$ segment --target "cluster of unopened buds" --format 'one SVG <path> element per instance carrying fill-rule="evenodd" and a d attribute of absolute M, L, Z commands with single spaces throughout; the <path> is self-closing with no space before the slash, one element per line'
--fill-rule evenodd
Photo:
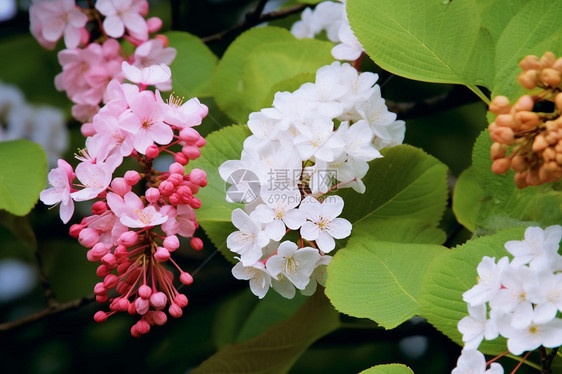
<path fill-rule="evenodd" d="M 318 70 L 315 83 L 305 83 L 295 92 L 276 92 L 272 106 L 250 114 L 248 124 L 252 135 L 246 139 L 240 160 L 228 160 L 219 167 L 219 173 L 226 182 L 232 185 L 227 192 L 227 201 L 246 203 L 245 208 L 232 211 L 232 221 L 238 230 L 227 237 L 227 246 L 240 260 L 231 271 L 237 279 L 250 280 L 251 291 L 262 299 L 271 287 L 286 298 L 293 298 L 297 288 L 305 295 L 313 295 L 318 284 L 324 285 L 325 270 L 332 257 L 327 254 L 336 248 L 335 239 L 343 239 L 351 234 L 351 222 L 339 217 L 345 204 L 340 196 L 327 194 L 341 187 L 350 187 L 362 194 L 366 188 L 362 180 L 369 168 L 368 161 L 381 157 L 380 149 L 402 143 L 405 131 L 404 121 L 396 121 L 396 114 L 389 112 L 380 93 L 380 87 L 376 85 L 377 75 L 369 72 L 360 73 L 348 63 L 335 62 Z"/>
<path fill-rule="evenodd" d="M 131 329 L 131 335 L 138 336 L 147 333 L 152 325 L 163 325 L 167 319 L 166 308 L 172 317 L 180 317 L 188 299 L 174 287 L 174 274 L 163 265 L 167 261 L 179 270 L 179 281 L 187 286 L 193 282 L 192 276 L 180 268 L 169 255 L 181 246 L 178 236 L 189 238 L 192 249 L 201 250 L 204 243 L 193 235 L 198 226 L 194 209 L 201 207 L 201 201 L 194 196 L 207 182 L 204 170 L 194 169 L 186 175 L 184 165 L 201 155 L 200 149 L 206 142 L 193 127 L 199 125 L 209 110 L 194 97 L 186 102 L 172 95 L 166 102 L 158 90 L 146 90 L 148 86 L 170 88 L 171 70 L 151 53 L 171 56 L 167 49 L 155 48 L 161 40 L 143 42 L 151 29 L 150 22 L 145 22 L 140 15 L 147 11 L 146 1 L 113 2 L 100 0 L 88 13 L 101 23 L 99 12 L 104 15 L 103 34 L 118 37 L 127 29 L 126 39 L 139 45 L 134 61 L 144 63 L 157 62 L 145 67 L 130 64 L 119 57 L 120 46 L 116 40 L 108 39 L 102 45 L 91 43 L 84 49 L 63 50 L 59 55 L 65 70 L 57 77 L 77 105 L 83 104 L 76 97 L 86 94 L 103 100 L 104 105 L 95 109 L 81 129 L 86 138 L 86 147 L 75 156 L 80 162 L 75 169 L 63 159 L 48 175 L 50 187 L 41 193 L 40 198 L 46 205 L 60 204 L 60 217 L 65 224 L 73 217 L 74 202 L 94 201 L 91 208 L 92 214 L 70 227 L 70 234 L 86 247 L 88 261 L 100 262 L 96 274 L 104 279 L 93 288 L 98 302 L 109 302 L 109 312 L 99 311 L 94 316 L 95 321 L 103 322 L 112 314 L 122 311 L 141 316 Z M 72 0 L 34 3 L 31 14 L 39 19 L 43 37 L 56 43 L 52 28 L 54 18 L 67 22 L 64 31 L 67 46 L 75 33 L 84 34 L 85 19 Z M 165 172 L 154 170 L 153 161 L 162 154 L 173 154 L 174 161 Z M 138 160 L 139 169 L 125 171 L 120 178 L 113 175 L 126 157 Z M 79 85 L 84 80 L 90 84 L 89 88 Z M 122 83 L 124 78 L 135 84 Z M 100 84 L 92 87 L 92 80 Z"/>
<path fill-rule="evenodd" d="M 30 24 L 31 32 L 42 46 L 52 50 L 62 36 L 66 47 L 58 53 L 58 58 L 63 70 L 55 79 L 55 85 L 58 90 L 65 91 L 69 99 L 75 104 L 72 109 L 73 116 L 79 121 L 89 123 L 99 109 L 101 103 L 105 101 L 104 94 L 110 81 L 116 79 L 123 82 L 122 63 L 127 62 L 130 66 L 128 70 L 137 70 L 158 64 L 165 71 L 176 56 L 176 49 L 167 48 L 168 40 L 164 35 L 156 35 L 153 39 L 149 39 L 149 34 L 158 32 L 163 23 L 157 16 L 144 20 L 149 8 L 147 0 L 99 0 L 91 4 L 90 8 L 84 9 L 77 6 L 74 0 L 48 0 L 46 1 L 34 1 L 30 9 Z M 118 38 L 124 38 L 135 47 L 134 55 L 128 57 L 120 45 Z M 156 87 L 163 91 L 171 90 L 171 79 L 156 83 Z"/>
<path fill-rule="evenodd" d="M 508 257 L 503 257 L 496 262 L 494 258 L 485 256 L 477 267 L 478 283 L 463 294 L 463 300 L 467 302 L 469 315 L 459 321 L 458 330 L 462 333 L 465 346 L 457 367 L 452 373 L 484 372 L 486 366 L 484 356 L 477 350 L 483 339 L 492 340 L 500 336 L 507 338 L 507 353 L 521 355 L 525 350 L 529 352 L 524 359 L 534 350 L 540 347 L 557 349 L 562 343 L 562 318 L 558 317 L 562 310 L 562 256 L 558 253 L 559 243 L 562 238 L 562 226 L 554 225 L 543 230 L 538 227 L 526 228 L 524 241 L 513 240 L 505 243 L 505 248 L 514 258 L 510 261 Z M 501 365 L 495 362 L 486 373 L 504 373 Z"/>
<path fill-rule="evenodd" d="M 519 75 L 518 80 L 520 84 L 532 92 L 522 96 L 512 105 L 505 96 L 496 96 L 489 107 L 490 112 L 496 115 L 495 121 L 490 124 L 488 129 L 491 137 L 494 142 L 491 148 L 491 156 L 493 160 L 492 171 L 498 174 L 503 174 L 512 169 L 516 172 L 514 179 L 517 187 L 522 188 L 529 186 L 535 186 L 562 178 L 562 87 L 561 83 L 562 69 L 562 57 L 556 59 L 552 52 L 546 52 L 540 59 L 534 55 L 526 56 L 519 64 L 524 71 Z"/>

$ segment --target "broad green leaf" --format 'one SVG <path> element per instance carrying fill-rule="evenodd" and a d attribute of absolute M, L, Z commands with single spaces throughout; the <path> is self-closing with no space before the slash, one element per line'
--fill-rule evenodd
<path fill-rule="evenodd" d="M 457 180 L 453 194 L 453 211 L 458 221 L 472 232 L 476 231 L 479 219 L 479 214 L 481 203 L 485 203 L 484 200 L 485 194 L 482 187 L 477 180 L 474 169 L 470 167 L 461 174 Z"/>
<path fill-rule="evenodd" d="M 510 171 L 504 175 L 498 175 L 491 172 L 490 147 L 492 143 L 487 131 L 484 131 L 476 141 L 473 153 L 473 171 L 462 176 L 456 188 L 461 190 L 455 191 L 454 204 L 455 213 L 461 223 L 468 223 L 467 227 L 478 234 L 487 233 L 492 233 L 502 228 L 523 225 L 536 224 L 546 226 L 562 222 L 562 193 L 552 183 L 518 190 L 513 180 L 514 172 Z"/>
<path fill-rule="evenodd" d="M 370 318 L 386 329 L 391 329 L 420 312 L 418 297 L 420 282 L 432 260 L 446 251 L 445 247 L 429 244 L 412 244 L 378 241 L 367 232 L 363 232 L 359 235 L 353 234 L 349 240 L 346 247 L 337 252 L 329 265 L 326 292 L 332 303 L 340 312 L 359 318 Z"/>
<path fill-rule="evenodd" d="M 299 293 L 292 299 L 287 299 L 272 291 L 267 294 L 263 299 L 259 299 L 247 289 L 242 292 L 232 297 L 222 304 L 215 319 L 214 335 L 218 348 L 228 343 L 240 342 L 254 338 L 273 325 L 283 321 L 290 317 L 303 305 L 307 298 Z"/>
<path fill-rule="evenodd" d="M 413 374 L 412 370 L 406 366 L 401 364 L 387 364 L 385 365 L 379 365 L 375 366 L 363 371 L 358 374 Z"/>
<path fill-rule="evenodd" d="M 172 71 L 172 76 L 173 90 L 176 96 L 188 98 L 197 97 L 207 97 L 212 95 L 210 82 L 212 74 L 218 59 L 208 47 L 197 37 L 186 32 L 174 31 L 170 31 L 165 33 L 169 40 L 170 46 L 177 50 L 177 55 L 170 67 Z"/>
<path fill-rule="evenodd" d="M 373 219 L 368 222 L 364 221 L 354 225 L 352 232 L 354 236 L 361 236 L 366 235 L 370 236 L 372 240 L 381 241 L 403 243 L 432 244 L 441 244 L 446 240 L 446 236 L 443 231 L 424 221 L 410 218 L 392 218 L 388 219 Z"/>
<path fill-rule="evenodd" d="M 529 54 L 534 54 L 540 56 L 548 49 L 558 57 L 562 54 L 562 30 L 558 24 L 562 16 L 562 2 L 547 0 L 530 0 L 521 6 L 518 0 L 511 8 L 517 11 L 506 25 L 497 41 L 495 59 L 495 79 L 492 89 L 493 95 L 504 95 L 514 99 L 524 91 L 516 81 L 516 77 L 521 71 L 518 64 L 522 58 Z M 498 29 L 500 25 L 490 22 L 489 29 Z M 509 9 L 511 7 L 506 4 L 505 8 Z"/>
<path fill-rule="evenodd" d="M 430 265 L 422 281 L 419 297 L 422 316 L 440 331 L 457 343 L 462 345 L 461 335 L 457 329 L 458 321 L 468 315 L 467 306 L 462 297 L 463 293 L 473 287 L 477 282 L 477 266 L 484 256 L 495 257 L 497 262 L 499 258 L 510 255 L 504 248 L 505 241 L 513 240 L 523 240 L 525 228 L 518 227 L 501 231 L 493 235 L 480 237 L 469 241 L 462 245 L 435 259 Z M 498 339 L 491 341 L 484 341 L 479 348 L 483 353 L 496 354 L 506 351 L 505 340 Z"/>
<path fill-rule="evenodd" d="M 384 157 L 371 162 L 369 171 L 363 181 L 367 187 L 365 194 L 361 195 L 350 189 L 343 190 L 339 193 L 345 201 L 344 213 L 341 215 L 354 224 L 375 220 L 395 218 L 405 219 L 406 218 L 419 220 L 436 226 L 439 222 L 445 208 L 447 199 L 447 191 L 446 166 L 436 159 L 417 148 L 405 144 L 382 151 Z"/>
<path fill-rule="evenodd" d="M 39 194 L 45 187 L 47 172 L 47 162 L 45 154 L 42 148 L 38 145 L 26 140 L 17 140 L 6 142 L 0 142 L 0 160 L 2 160 L 0 167 L 0 209 L 4 209 L 10 213 L 20 216 L 26 215 L 31 210 L 38 200 Z"/>
<path fill-rule="evenodd" d="M 191 372 L 195 374 L 212 373 L 212 374 L 233 373 L 276 374 L 287 373 L 298 358 L 314 341 L 338 328 L 339 324 L 338 315 L 325 297 L 322 292 L 316 292 L 292 317 L 285 321 L 271 327 L 255 338 L 248 341 L 228 345 L 224 347 Z"/>
<path fill-rule="evenodd" d="M 297 40 L 288 30 L 276 27 L 261 27 L 247 31 L 237 38 L 229 47 L 220 61 L 212 79 L 212 91 L 220 108 L 235 121 L 239 123 L 246 123 L 249 113 L 261 110 L 266 97 L 275 85 L 285 80 L 304 73 L 314 74 L 321 66 L 329 64 L 334 60 L 331 54 L 332 43 L 311 39 Z"/>
<path fill-rule="evenodd" d="M 413 79 L 432 82 L 465 84 L 485 100 L 484 96 L 475 85 L 481 85 L 489 87 L 493 84 L 493 47 L 490 34 L 483 28 L 475 0 L 445 2 L 432 0 L 410 0 L 404 1 L 384 0 L 380 1 L 362 0 L 348 0 L 347 5 L 348 17 L 353 30 L 371 58 L 383 68 L 395 74 Z"/>
<path fill-rule="evenodd" d="M 201 149 L 202 153 L 199 158 L 189 163 L 187 167 L 188 171 L 198 167 L 207 173 L 208 185 L 200 189 L 197 196 L 202 202 L 202 207 L 196 211 L 197 219 L 215 246 L 230 259 L 232 255 L 225 246 L 226 237 L 236 229 L 231 222 L 231 211 L 241 205 L 227 202 L 225 198 L 228 185 L 218 174 L 218 167 L 225 161 L 240 158 L 244 139 L 250 135 L 248 127 L 241 125 L 227 127 L 212 133 L 206 138 L 207 144 Z"/>

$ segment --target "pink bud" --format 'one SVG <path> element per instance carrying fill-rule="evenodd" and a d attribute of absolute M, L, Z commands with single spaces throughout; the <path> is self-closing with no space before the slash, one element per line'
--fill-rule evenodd
<path fill-rule="evenodd" d="M 169 40 L 165 35 L 159 34 L 154 36 L 154 39 L 157 39 L 162 41 L 163 47 L 168 47 L 169 45 Z"/>
<path fill-rule="evenodd" d="M 187 145 L 182 148 L 182 152 L 188 159 L 192 160 L 196 159 L 201 156 L 201 152 L 198 147 L 194 146 L 187 146 Z"/>
<path fill-rule="evenodd" d="M 180 139 L 186 143 L 188 145 L 194 145 L 198 142 L 201 137 L 199 133 L 194 129 L 189 127 L 186 127 L 181 130 L 179 134 Z"/>
<path fill-rule="evenodd" d="M 170 254 L 168 250 L 162 247 L 158 247 L 155 253 L 154 254 L 154 258 L 159 262 L 163 262 L 169 260 L 170 256 Z"/>
<path fill-rule="evenodd" d="M 170 235 L 165 238 L 163 242 L 163 246 L 170 252 L 172 252 L 179 248 L 180 244 L 179 239 L 174 235 Z"/>
<path fill-rule="evenodd" d="M 186 185 L 192 192 L 192 194 L 196 194 L 199 191 L 200 187 L 200 186 L 190 181 L 188 181 L 187 180 Z"/>
<path fill-rule="evenodd" d="M 96 270 L 96 275 L 99 277 L 104 277 L 108 274 L 109 274 L 111 270 L 106 267 L 108 266 L 104 265 L 100 265 Z"/>
<path fill-rule="evenodd" d="M 146 299 L 141 298 L 137 298 L 135 301 L 135 307 L 136 311 L 139 315 L 143 315 L 148 311 L 149 307 L 149 301 Z"/>
<path fill-rule="evenodd" d="M 178 318 L 182 316 L 183 312 L 181 308 L 177 305 L 175 304 L 171 304 L 168 310 L 170 315 L 175 318 Z"/>
<path fill-rule="evenodd" d="M 88 32 L 85 27 L 81 27 L 83 28 L 80 28 L 80 40 L 79 44 L 84 46 L 88 44 L 90 38 L 90 34 Z"/>
<path fill-rule="evenodd" d="M 144 17 L 148 14 L 149 9 L 149 5 L 147 1 L 141 1 L 139 5 L 138 11 L 141 16 Z"/>
<path fill-rule="evenodd" d="M 147 334 L 148 333 L 150 329 L 150 325 L 145 320 L 141 319 L 135 324 L 137 332 L 141 335 Z"/>
<path fill-rule="evenodd" d="M 172 174 L 178 174 L 182 176 L 184 175 L 185 171 L 184 166 L 178 163 L 172 163 L 169 167 L 169 172 Z"/>
<path fill-rule="evenodd" d="M 144 299 L 148 299 L 152 294 L 152 290 L 148 285 L 144 284 L 139 287 L 138 292 L 139 296 Z"/>
<path fill-rule="evenodd" d="M 102 294 L 100 295 L 96 295 L 96 301 L 99 303 L 104 303 L 108 301 L 109 297 L 107 294 Z"/>
<path fill-rule="evenodd" d="M 69 230 L 69 235 L 74 238 L 78 238 L 81 231 L 83 230 L 85 226 L 81 224 L 72 224 Z"/>
<path fill-rule="evenodd" d="M 191 285 L 193 282 L 193 278 L 190 274 L 186 272 L 182 272 L 180 276 L 180 280 L 183 284 L 187 285 Z"/>
<path fill-rule="evenodd" d="M 102 48 L 102 52 L 104 57 L 109 60 L 109 59 L 113 59 L 119 55 L 120 50 L 120 46 L 119 41 L 118 43 L 116 39 L 109 38 L 103 43 Z"/>
<path fill-rule="evenodd" d="M 190 177 L 190 181 L 202 187 L 206 186 L 207 184 L 206 172 L 200 169 L 195 168 L 191 171 L 189 175 Z"/>
<path fill-rule="evenodd" d="M 168 196 L 172 194 L 175 189 L 175 186 L 171 183 L 167 181 L 162 181 L 164 182 L 161 182 L 158 188 L 158 189 L 163 196 Z"/>
<path fill-rule="evenodd" d="M 127 193 L 131 191 L 131 185 L 127 184 L 124 178 L 119 177 L 114 179 L 111 183 L 111 188 L 113 192 L 121 196 L 123 196 Z"/>
<path fill-rule="evenodd" d="M 146 148 L 145 154 L 148 158 L 152 158 L 153 159 L 157 157 L 158 157 L 159 153 L 158 147 L 157 146 L 153 144 Z"/>
<path fill-rule="evenodd" d="M 135 303 L 130 303 L 128 308 L 127 310 L 128 314 L 133 315 L 137 314 L 136 310 Z"/>
<path fill-rule="evenodd" d="M 122 244 L 123 246 L 128 247 L 129 247 L 135 244 L 138 240 L 138 233 L 134 231 L 126 231 L 119 236 L 118 242 Z"/>
<path fill-rule="evenodd" d="M 124 176 L 125 182 L 131 186 L 135 185 L 139 182 L 141 177 L 140 176 L 138 172 L 133 170 L 128 170 L 125 174 Z"/>
<path fill-rule="evenodd" d="M 149 187 L 145 193 L 145 195 L 146 199 L 151 203 L 155 203 L 159 200 L 160 196 L 160 192 L 157 188 L 151 187 L 150 188 Z"/>
<path fill-rule="evenodd" d="M 99 235 L 97 231 L 91 228 L 83 228 L 85 229 L 81 230 L 79 235 L 78 240 L 84 247 L 88 248 L 92 248 L 94 245 L 98 243 L 99 239 Z"/>
<path fill-rule="evenodd" d="M 114 288 L 117 284 L 118 283 L 118 279 L 116 275 L 111 273 L 104 278 L 103 284 L 105 288 L 109 290 L 110 289 Z"/>
<path fill-rule="evenodd" d="M 160 18 L 156 17 L 151 17 L 146 20 L 149 34 L 150 33 L 154 33 L 158 31 L 162 26 L 162 21 Z"/>
<path fill-rule="evenodd" d="M 102 263 L 108 266 L 113 266 L 116 264 L 116 260 L 115 256 L 111 253 L 108 253 L 101 258 Z"/>
<path fill-rule="evenodd" d="M 203 242 L 200 238 L 194 237 L 192 237 L 190 243 L 191 247 L 195 250 L 199 251 L 203 249 Z"/>
<path fill-rule="evenodd" d="M 201 137 L 197 140 L 196 146 L 200 148 L 206 145 L 207 142 L 206 142 L 205 138 Z"/>
<path fill-rule="evenodd" d="M 175 187 L 180 185 L 183 181 L 183 173 L 182 175 L 178 174 L 170 174 L 168 178 L 167 177 L 167 181 L 173 184 L 174 186 Z"/>
<path fill-rule="evenodd" d="M 98 243 L 88 252 L 90 252 L 92 257 L 93 257 L 94 261 L 100 261 L 107 253 L 108 255 L 108 250 L 106 246 L 102 243 Z"/>
<path fill-rule="evenodd" d="M 187 306 L 188 302 L 188 301 L 187 297 L 184 294 L 178 293 L 175 298 L 174 303 L 178 305 L 183 308 L 183 307 Z"/>
<path fill-rule="evenodd" d="M 98 323 L 102 323 L 106 321 L 108 318 L 108 314 L 102 311 L 99 311 L 94 314 L 94 321 Z"/>
<path fill-rule="evenodd" d="M 92 206 L 92 214 L 96 215 L 100 215 L 104 213 L 108 208 L 106 202 L 102 201 L 96 201 Z"/>
<path fill-rule="evenodd" d="M 131 287 L 132 286 L 128 283 L 124 282 L 119 282 L 117 285 L 116 290 L 120 295 L 124 295 L 128 293 Z"/>
<path fill-rule="evenodd" d="M 122 263 L 117 266 L 117 270 L 118 274 L 123 274 L 127 271 L 131 264 L 131 263 L 127 261 L 127 262 Z"/>
<path fill-rule="evenodd" d="M 155 323 L 156 324 L 160 326 L 164 325 L 167 321 L 167 317 L 165 313 L 161 311 L 155 311 L 152 316 L 153 319 Z"/>
<path fill-rule="evenodd" d="M 127 311 L 130 304 L 130 302 L 127 298 L 123 297 L 116 299 L 115 308 L 118 311 L 123 311 L 121 312 Z"/>
<path fill-rule="evenodd" d="M 121 244 L 114 249 L 113 253 L 115 256 L 117 260 L 121 260 L 128 256 L 129 254 L 125 246 Z"/>
<path fill-rule="evenodd" d="M 151 295 L 149 301 L 150 299 L 150 304 L 154 309 L 159 310 L 163 309 L 166 305 L 167 301 L 167 296 L 162 292 L 156 292 Z"/>
<path fill-rule="evenodd" d="M 177 195 L 179 194 L 174 193 L 169 196 L 169 200 L 172 205 L 180 205 L 182 203 L 181 198 Z"/>
<path fill-rule="evenodd" d="M 182 165 L 187 165 L 189 161 L 188 157 L 182 153 L 180 152 L 179 152 L 174 155 L 174 160 Z"/>
<path fill-rule="evenodd" d="M 102 295 L 107 293 L 107 289 L 105 287 L 103 282 L 98 282 L 94 287 L 94 293 L 97 295 Z"/>
<path fill-rule="evenodd" d="M 194 197 L 193 197 L 189 203 L 190 206 L 195 209 L 199 209 L 200 208 L 202 204 L 200 200 L 198 198 Z"/>

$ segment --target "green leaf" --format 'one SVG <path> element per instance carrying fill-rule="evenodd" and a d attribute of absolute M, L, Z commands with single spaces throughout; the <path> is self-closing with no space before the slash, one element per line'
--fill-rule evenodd
<path fill-rule="evenodd" d="M 494 74 L 493 65 L 493 47 L 490 34 L 483 28 L 475 0 L 445 2 L 432 0 L 408 0 L 399 2 L 392 0 L 373 1 L 369 0 L 348 0 L 347 5 L 348 17 L 353 30 L 371 58 L 379 65 L 395 74 L 412 79 L 432 82 L 465 84 L 486 100 L 476 85 L 492 86 Z"/>
<path fill-rule="evenodd" d="M 189 98 L 194 97 L 207 97 L 212 96 L 210 83 L 212 74 L 218 59 L 208 47 L 197 37 L 186 32 L 174 31 L 169 31 L 164 34 L 169 38 L 170 46 L 176 49 L 177 53 L 176 57 L 170 66 L 172 73 L 173 90 L 176 96 Z"/>
<path fill-rule="evenodd" d="M 518 227 L 501 231 L 493 235 L 480 237 L 469 241 L 463 245 L 455 248 L 444 255 L 437 258 L 431 263 L 422 282 L 419 297 L 422 316 L 440 331 L 457 343 L 462 345 L 462 337 L 457 328 L 458 321 L 468 315 L 466 303 L 462 299 L 462 294 L 477 284 L 477 267 L 484 256 L 495 257 L 496 261 L 505 256 L 511 257 L 504 247 L 505 242 L 512 240 L 523 240 L 525 228 Z M 492 354 L 498 354 L 506 350 L 505 339 L 497 339 L 490 341 L 484 341 L 479 348 L 483 353 Z"/>
<path fill-rule="evenodd" d="M 363 371 L 358 374 L 413 374 L 412 370 L 406 366 L 401 364 L 388 364 L 386 365 L 379 365 L 375 366 Z"/>
<path fill-rule="evenodd" d="M 42 148 L 38 145 L 26 140 L 14 140 L 16 141 L 0 142 L 0 159 L 2 162 L 0 165 L 0 208 L 19 216 L 27 215 L 39 199 L 39 193 L 45 188 L 47 169 L 47 162 L 45 154 Z"/>
<path fill-rule="evenodd" d="M 328 275 L 326 287 L 326 293 L 335 307 L 341 312 L 360 318 L 370 318 L 386 329 L 391 329 L 420 312 L 418 297 L 420 281 L 432 260 L 444 252 L 445 248 L 437 245 L 425 244 L 410 244 L 378 241 L 366 232 L 359 235 L 353 234 L 345 248 L 337 252 L 328 267 Z"/>
<path fill-rule="evenodd" d="M 233 259 L 233 254 L 225 246 L 226 237 L 236 229 L 231 222 L 231 211 L 242 205 L 227 202 L 225 198 L 228 185 L 218 174 L 218 167 L 225 161 L 240 158 L 244 141 L 251 133 L 245 125 L 236 125 L 223 128 L 210 134 L 206 139 L 207 144 L 201 149 L 202 153 L 199 158 L 189 163 L 187 167 L 188 171 L 198 167 L 207 173 L 208 186 L 200 189 L 197 195 L 202 202 L 202 207 L 196 211 L 197 219 L 215 246 L 229 259 Z"/>
<path fill-rule="evenodd" d="M 288 30 L 276 27 L 260 27 L 248 31 L 239 36 L 228 48 L 218 65 L 212 80 L 212 89 L 219 107 L 236 122 L 245 124 L 250 113 L 261 109 L 264 102 L 274 86 L 285 80 L 304 73 L 314 74 L 318 68 L 334 61 L 331 55 L 332 43 L 311 39 L 297 40 Z"/>
<path fill-rule="evenodd" d="M 389 219 L 373 219 L 368 221 L 364 221 L 354 225 L 353 232 L 353 236 L 370 236 L 372 240 L 381 241 L 403 243 L 430 244 L 442 244 L 446 239 L 445 233 L 441 230 L 428 223 L 421 220 L 408 218 L 391 218 Z"/>
<path fill-rule="evenodd" d="M 500 229 L 514 226 L 535 224 L 545 226 L 556 224 L 562 222 L 562 192 L 556 189 L 553 183 L 518 190 L 513 180 L 514 172 L 510 171 L 504 175 L 498 175 L 491 172 L 490 146 L 492 142 L 486 130 L 478 138 L 475 144 L 473 154 L 473 171 L 461 176 L 454 195 L 454 210 L 458 220 L 470 229 L 478 234 L 493 233 Z"/>
<path fill-rule="evenodd" d="M 360 222 L 370 222 L 374 220 L 384 220 L 393 218 L 414 219 L 437 226 L 445 208 L 447 200 L 447 181 L 446 177 L 447 167 L 441 162 L 417 148 L 405 144 L 382 151 L 384 157 L 371 162 L 369 171 L 363 181 L 367 187 L 366 193 L 362 196 L 349 189 L 344 190 L 339 193 L 346 202 L 342 216 L 355 225 Z"/>
<path fill-rule="evenodd" d="M 338 315 L 321 292 L 316 292 L 292 317 L 285 321 L 273 326 L 255 338 L 248 341 L 228 345 L 224 347 L 191 372 L 195 374 L 212 373 L 212 374 L 233 373 L 276 374 L 287 373 L 298 358 L 314 341 L 338 328 L 339 324 Z"/>
<path fill-rule="evenodd" d="M 259 299 L 247 289 L 242 292 L 227 300 L 219 309 L 215 322 L 214 335 L 218 348 L 228 343 L 240 342 L 254 338 L 270 327 L 287 319 L 293 315 L 304 303 L 308 298 L 299 293 L 292 299 L 287 299 L 274 292 L 269 292 L 263 299 Z"/>

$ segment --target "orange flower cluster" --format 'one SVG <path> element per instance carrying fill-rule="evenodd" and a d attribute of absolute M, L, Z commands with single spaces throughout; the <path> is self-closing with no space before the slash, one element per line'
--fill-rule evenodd
<path fill-rule="evenodd" d="M 519 65 L 524 71 L 517 78 L 519 83 L 528 90 L 532 90 L 532 94 L 523 95 L 512 105 L 506 97 L 498 96 L 494 98 L 489 108 L 490 112 L 496 114 L 496 119 L 488 127 L 491 138 L 494 142 L 491 147 L 492 171 L 498 174 L 503 174 L 512 169 L 516 172 L 514 179 L 518 188 L 538 185 L 562 178 L 562 102 L 562 57 L 556 59 L 552 52 L 546 52 L 540 59 L 536 56 L 531 55 L 524 58 Z"/>

